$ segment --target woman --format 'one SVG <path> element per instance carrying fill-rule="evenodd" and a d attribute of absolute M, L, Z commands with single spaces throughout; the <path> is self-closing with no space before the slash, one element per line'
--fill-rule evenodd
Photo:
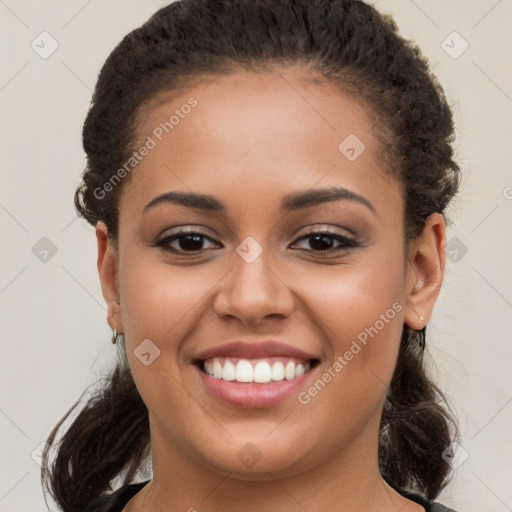
<path fill-rule="evenodd" d="M 459 168 L 452 158 L 453 120 L 443 92 L 417 48 L 399 35 L 393 21 L 359 0 L 227 0 L 181 0 L 159 10 L 146 24 L 127 35 L 110 55 L 101 71 L 82 136 L 88 165 L 74 200 L 79 213 L 96 228 L 99 276 L 120 358 L 117 368 L 65 432 L 53 465 L 43 472 L 44 483 L 65 512 L 188 510 L 209 511 L 447 511 L 434 500 L 446 484 L 450 467 L 443 456 L 456 434 L 455 422 L 442 404 L 443 398 L 422 367 L 426 328 L 442 284 L 445 265 L 445 209 L 459 187 Z M 152 479 L 132 484 L 148 455 L 152 457 Z M 122 474 L 122 486 L 113 495 L 105 493 Z M 47 440 L 53 444 L 64 417 Z"/>

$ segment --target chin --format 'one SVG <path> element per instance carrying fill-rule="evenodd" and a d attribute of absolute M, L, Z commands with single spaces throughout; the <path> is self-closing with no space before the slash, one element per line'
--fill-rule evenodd
<path fill-rule="evenodd" d="M 212 450 L 210 445 L 208 453 L 203 453 L 203 457 L 220 472 L 224 474 L 229 473 L 230 478 L 251 481 L 262 481 L 273 480 L 277 474 L 281 477 L 290 476 L 306 469 L 307 453 L 300 453 L 299 450 L 304 448 L 304 441 L 299 439 L 295 444 L 286 443 L 286 447 L 279 438 L 273 443 L 267 439 L 264 441 L 257 438 L 250 441 L 248 436 L 234 441 L 229 447 L 219 446 Z"/>

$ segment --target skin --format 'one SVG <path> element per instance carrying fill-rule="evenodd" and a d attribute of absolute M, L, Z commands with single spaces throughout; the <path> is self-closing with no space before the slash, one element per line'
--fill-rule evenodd
<path fill-rule="evenodd" d="M 420 237 L 404 246 L 404 204 L 400 184 L 381 167 L 371 118 L 362 103 L 300 69 L 285 69 L 278 73 L 235 72 L 194 84 L 170 100 L 146 112 L 137 134 L 141 142 L 191 96 L 199 103 L 138 165 L 122 188 L 119 206 L 119 237 L 117 247 L 103 222 L 97 223 L 98 269 L 111 327 L 125 334 L 128 358 L 135 383 L 149 411 L 153 459 L 153 480 L 126 505 L 124 512 L 158 510 L 245 511 L 420 511 L 424 508 L 400 496 L 382 480 L 377 463 L 379 424 L 384 398 L 394 370 L 403 324 L 420 330 L 430 317 L 442 283 L 445 263 L 445 225 L 441 214 L 431 214 Z M 307 380 L 307 389 L 350 348 L 351 342 L 397 302 L 402 308 L 307 405 L 295 397 L 270 408 L 246 409 L 223 404 L 206 390 L 190 361 L 199 351 L 236 339 L 253 340 L 276 339 L 313 353 L 322 361 Z M 344 187 L 368 199 L 376 212 L 353 200 L 331 201 L 295 211 L 280 211 L 280 200 L 289 193 L 332 186 Z M 164 202 L 143 213 L 144 207 L 158 195 L 173 190 L 210 194 L 225 204 L 226 212 L 210 212 Z M 186 252 L 176 239 L 170 246 L 184 254 L 171 253 L 154 244 L 181 226 L 190 226 L 203 235 L 202 254 Z M 307 234 L 321 229 L 358 239 L 361 246 L 322 255 Z M 349 161 L 337 147 L 350 134 L 356 134 L 367 148 L 355 161 Z M 249 235 L 258 242 L 264 252 L 249 264 L 234 250 Z M 160 357 L 145 367 L 133 352 L 147 338 L 161 350 Z M 251 468 L 244 464 L 237 452 L 250 441 L 261 457 Z M 333 248 L 343 246 L 333 238 Z"/>

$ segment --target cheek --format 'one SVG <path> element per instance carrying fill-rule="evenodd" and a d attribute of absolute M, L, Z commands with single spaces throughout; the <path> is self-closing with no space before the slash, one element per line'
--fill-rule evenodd
<path fill-rule="evenodd" d="M 182 411 L 185 406 L 189 408 L 189 421 L 202 422 L 202 417 L 194 407 L 190 407 L 190 394 L 186 393 L 181 370 L 190 363 L 181 359 L 182 341 L 194 335 L 193 331 L 201 324 L 201 319 L 205 311 L 204 300 L 208 301 L 210 292 L 220 277 L 209 271 L 191 267 L 187 269 L 172 267 L 161 262 L 144 263 L 142 258 L 138 258 L 134 255 L 132 261 L 126 261 L 127 265 L 122 273 L 123 287 L 121 291 L 123 323 L 130 367 L 137 387 L 141 396 L 148 407 L 158 418 L 165 418 L 166 427 L 178 437 L 184 422 Z M 142 354 L 140 349 L 149 339 L 157 348 L 150 344 L 146 346 L 145 351 L 150 353 L 150 362 L 158 353 L 149 365 L 142 364 L 137 354 Z M 174 406 L 168 407 L 171 402 Z"/>
<path fill-rule="evenodd" d="M 316 330 L 324 336 L 324 346 L 330 351 L 326 356 L 327 362 L 318 375 L 321 381 L 314 389 L 307 390 L 304 402 L 316 400 L 317 395 L 329 396 L 329 402 L 345 406 L 354 411 L 361 407 L 360 413 L 364 415 L 364 408 L 372 409 L 378 405 L 385 394 L 393 373 L 399 348 L 404 319 L 404 283 L 402 258 L 395 253 L 387 257 L 382 253 L 379 258 L 370 258 L 366 261 L 322 269 L 308 275 L 296 276 L 296 285 L 304 291 L 301 297 L 307 307 L 308 315 Z M 316 405 L 320 410 L 326 402 L 321 399 Z"/>
<path fill-rule="evenodd" d="M 123 289 L 121 290 L 123 323 L 127 344 L 133 349 L 145 339 L 151 339 L 162 351 L 162 356 L 174 355 L 165 364 L 176 365 L 176 355 L 180 347 L 180 342 L 199 321 L 200 316 L 204 313 L 204 303 L 209 300 L 209 293 L 219 279 L 218 275 L 205 267 L 201 270 L 196 267 L 182 268 L 172 267 L 161 262 L 153 262 L 149 264 L 137 264 L 135 260 L 122 274 Z"/>
<path fill-rule="evenodd" d="M 294 275 L 288 274 L 285 281 L 294 283 L 294 291 L 306 307 L 307 313 L 324 332 L 329 339 L 331 347 L 338 352 L 345 348 L 347 341 L 357 337 L 361 334 L 360 338 L 364 341 L 366 329 L 370 329 L 376 336 L 373 326 L 386 337 L 394 338 L 395 333 L 400 333 L 403 318 L 404 288 L 403 262 L 396 253 L 387 257 L 364 257 L 359 262 L 356 258 L 338 266 L 313 267 L 307 272 L 299 268 Z"/>

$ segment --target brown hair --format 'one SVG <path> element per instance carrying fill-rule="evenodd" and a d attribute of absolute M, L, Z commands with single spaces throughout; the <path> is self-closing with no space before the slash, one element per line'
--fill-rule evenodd
<path fill-rule="evenodd" d="M 123 182 L 103 197 L 96 193 L 128 159 L 134 149 L 138 117 L 144 105 L 159 92 L 174 90 L 201 75 L 244 69 L 263 70 L 275 65 L 304 66 L 359 97 L 375 117 L 387 169 L 402 183 L 405 201 L 405 241 L 410 241 L 420 234 L 428 216 L 435 211 L 442 214 L 459 187 L 460 171 L 452 156 L 453 128 L 452 114 L 443 91 L 417 46 L 401 37 L 393 20 L 364 2 L 357 0 L 179 0 L 159 10 L 143 25 L 125 36 L 108 58 L 101 70 L 83 130 L 83 143 L 88 162 L 75 196 L 76 210 L 92 225 L 103 220 L 115 242 L 118 228 L 118 201 Z M 120 365 L 103 381 L 61 438 L 54 463 L 42 471 L 43 484 L 65 512 L 82 512 L 89 500 L 110 489 L 113 480 L 125 471 L 124 484 L 131 482 L 150 451 L 148 413 L 129 371 Z M 380 469 L 384 479 L 396 490 L 412 490 L 434 499 L 446 484 L 450 467 L 441 454 L 457 435 L 456 423 L 440 390 L 430 380 L 422 363 L 426 329 L 417 332 L 404 325 L 396 368 L 386 398 L 382 416 L 379 452 Z M 63 423 L 80 403 L 80 398 L 53 429 L 47 441 L 52 446 Z M 49 449 L 43 453 L 43 467 L 49 463 Z"/>

